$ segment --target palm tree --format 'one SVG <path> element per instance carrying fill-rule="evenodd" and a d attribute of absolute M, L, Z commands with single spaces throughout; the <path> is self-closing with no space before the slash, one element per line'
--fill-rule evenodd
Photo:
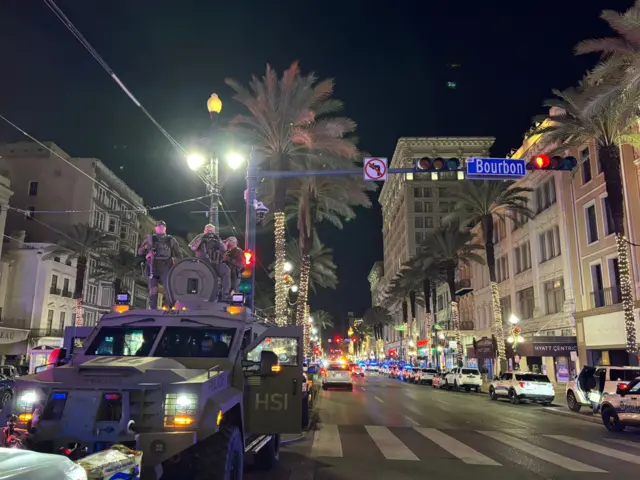
<path fill-rule="evenodd" d="M 355 122 L 347 118 L 330 116 L 342 109 L 342 102 L 332 98 L 334 87 L 333 80 L 319 81 L 315 74 L 301 75 L 298 63 L 294 61 L 280 79 L 272 67 L 267 65 L 265 76 L 261 78 L 253 77 L 248 89 L 235 80 L 227 79 L 226 83 L 235 91 L 234 98 L 247 108 L 250 114 L 237 116 L 231 124 L 240 127 L 252 137 L 252 144 L 263 157 L 263 162 L 272 170 L 287 170 L 295 167 L 296 163 L 303 163 L 320 159 L 319 153 L 333 154 L 337 157 L 355 160 L 359 153 L 355 143 L 344 137 L 355 130 Z M 272 210 L 274 214 L 275 258 L 276 321 L 280 324 L 285 323 L 287 305 L 284 267 L 286 251 L 285 226 L 285 208 L 288 183 L 284 177 L 274 181 L 274 201 Z"/>
<path fill-rule="evenodd" d="M 323 310 L 316 310 L 310 315 L 313 319 L 315 324 L 319 327 L 321 331 L 324 331 L 334 327 L 334 323 L 332 315 L 330 313 Z"/>
<path fill-rule="evenodd" d="M 74 290 L 76 326 L 83 326 L 83 310 L 82 306 L 83 300 L 84 285 L 86 276 L 88 259 L 91 253 L 103 254 L 110 249 L 113 241 L 113 236 L 105 234 L 102 230 L 97 229 L 87 224 L 78 224 L 70 227 L 65 233 L 58 244 L 60 248 L 56 248 L 45 255 L 45 259 L 51 258 L 57 255 L 62 251 L 67 253 L 71 251 L 70 257 L 76 259 L 76 277 Z"/>
<path fill-rule="evenodd" d="M 359 177 L 355 178 L 351 176 L 333 177 L 313 177 L 299 177 L 292 182 L 288 191 L 288 196 L 293 202 L 289 214 L 293 213 L 297 219 L 297 226 L 299 234 L 299 243 L 301 258 L 299 292 L 296 316 L 296 322 L 299 326 L 304 324 L 309 285 L 309 274 L 311 266 L 311 254 L 316 236 L 314 227 L 322 221 L 327 221 L 339 229 L 343 229 L 343 219 L 356 217 L 355 207 L 371 207 L 371 202 L 365 191 L 375 189 L 375 185 L 371 182 L 365 182 Z"/>
<path fill-rule="evenodd" d="M 494 224 L 496 220 L 504 221 L 508 218 L 515 222 L 522 218 L 533 218 L 535 214 L 528 205 L 529 199 L 527 195 L 533 189 L 513 186 L 513 182 L 495 181 L 485 181 L 459 182 L 458 188 L 452 190 L 450 195 L 456 199 L 455 218 L 460 225 L 480 225 L 486 254 L 486 264 L 488 265 L 494 317 L 494 325 L 498 346 L 498 353 L 501 372 L 506 371 L 506 348 L 504 339 L 503 324 L 500 302 L 500 294 L 497 281 L 495 261 L 494 230 Z"/>
<path fill-rule="evenodd" d="M 316 235 L 313 244 L 309 254 L 310 259 L 309 278 L 309 287 L 314 294 L 318 288 L 327 289 L 336 289 L 338 282 L 337 271 L 337 267 L 333 260 L 333 250 L 325 246 Z M 292 264 L 293 268 L 290 274 L 294 278 L 300 278 L 300 274 L 303 264 L 303 256 L 297 240 L 292 240 L 287 244 L 286 251 L 287 252 L 286 259 Z M 275 266 L 273 263 L 270 268 L 272 278 L 275 277 Z"/>
<path fill-rule="evenodd" d="M 114 294 L 117 295 L 122 292 L 122 285 L 124 277 L 131 277 L 138 278 L 142 276 L 140 265 L 141 263 L 140 257 L 129 251 L 122 249 L 116 251 L 109 251 L 102 255 L 99 260 L 97 270 L 93 277 L 97 280 L 113 280 Z"/>
<path fill-rule="evenodd" d="M 591 88 L 598 89 L 602 84 L 594 87 L 591 80 L 587 77 L 578 87 L 563 91 L 553 90 L 558 98 L 545 102 L 551 109 L 548 121 L 540 126 L 536 133 L 541 134 L 542 148 L 558 150 L 562 149 L 579 148 L 595 139 L 598 160 L 604 175 L 605 184 L 615 235 L 620 276 L 621 296 L 625 321 L 627 348 L 631 365 L 638 365 L 635 322 L 633 311 L 634 300 L 629 268 L 628 240 L 625 235 L 625 210 L 620 146 L 626 143 L 636 143 L 637 134 L 632 133 L 637 118 L 638 106 L 640 102 L 640 89 L 628 89 L 615 96 L 611 96 L 596 109 L 588 107 L 594 97 Z"/>
<path fill-rule="evenodd" d="M 455 275 L 459 264 L 469 265 L 473 262 L 481 264 L 485 263 L 483 258 L 476 252 L 483 250 L 483 246 L 472 242 L 475 238 L 468 229 L 461 230 L 455 221 L 432 232 L 421 245 L 421 252 L 416 256 L 434 259 L 449 288 L 451 303 L 451 316 L 456 339 L 458 363 L 461 367 L 463 354 L 460 334 L 459 315 L 456 293 Z"/>
<path fill-rule="evenodd" d="M 391 324 L 393 320 L 392 316 L 387 309 L 381 306 L 374 306 L 365 311 L 363 318 L 364 324 L 372 327 L 375 340 L 383 340 L 383 332 L 384 326 Z"/>

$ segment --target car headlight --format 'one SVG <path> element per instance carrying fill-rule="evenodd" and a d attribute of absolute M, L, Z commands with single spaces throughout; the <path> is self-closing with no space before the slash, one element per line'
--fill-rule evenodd
<path fill-rule="evenodd" d="M 18 401 L 19 405 L 23 405 L 31 407 L 38 400 L 38 396 L 36 392 L 34 391 L 24 391 L 19 397 Z"/>
<path fill-rule="evenodd" d="M 174 427 L 183 428 L 192 425 L 195 421 L 197 412 L 198 400 L 198 395 L 190 393 L 169 393 L 165 395 L 164 422 L 164 427 Z"/>

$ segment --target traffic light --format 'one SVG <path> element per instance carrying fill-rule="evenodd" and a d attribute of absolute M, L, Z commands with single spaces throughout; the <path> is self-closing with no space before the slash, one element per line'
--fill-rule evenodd
<path fill-rule="evenodd" d="M 244 268 L 242 272 L 241 277 L 239 288 L 239 292 L 245 295 L 252 293 L 252 288 L 254 269 L 254 257 L 253 252 L 249 251 L 244 251 Z"/>
<path fill-rule="evenodd" d="M 567 157 L 555 156 L 551 156 L 544 154 L 539 154 L 541 155 L 534 156 L 527 165 L 527 170 L 567 171 L 571 171 L 576 168 L 577 164 L 576 158 L 571 156 Z"/>
<path fill-rule="evenodd" d="M 414 167 L 416 172 L 430 172 L 453 171 L 457 171 L 461 169 L 461 161 L 457 158 L 446 158 L 438 157 L 434 158 L 428 157 L 414 158 Z"/>

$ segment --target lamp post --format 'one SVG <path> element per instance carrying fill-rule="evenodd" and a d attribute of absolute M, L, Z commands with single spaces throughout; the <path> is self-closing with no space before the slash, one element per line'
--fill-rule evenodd
<path fill-rule="evenodd" d="M 509 318 L 510 330 L 510 334 L 507 339 L 507 342 L 513 346 L 514 358 L 514 365 L 515 363 L 515 355 L 517 355 L 517 348 L 518 344 L 522 343 L 526 340 L 520 335 L 521 329 L 516 325 L 519 323 L 520 319 L 513 314 Z"/>

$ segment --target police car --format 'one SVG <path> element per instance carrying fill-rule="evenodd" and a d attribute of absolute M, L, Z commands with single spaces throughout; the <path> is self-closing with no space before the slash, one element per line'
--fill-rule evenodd
<path fill-rule="evenodd" d="M 537 374 L 526 372 L 507 372 L 502 374 L 499 378 L 491 382 L 489 389 L 489 395 L 491 400 L 497 400 L 500 398 L 508 398 L 512 404 L 516 404 L 525 401 L 539 402 L 546 406 L 550 405 L 555 397 L 555 393 L 553 385 L 545 374 Z"/>
<path fill-rule="evenodd" d="M 326 374 L 323 379 L 322 388 L 323 390 L 327 390 L 330 388 L 343 388 L 353 392 L 353 382 L 349 365 L 343 362 L 336 363 L 333 363 L 328 366 Z"/>
<path fill-rule="evenodd" d="M 604 425 L 610 432 L 621 432 L 628 426 L 633 426 L 640 427 L 640 376 L 629 383 L 620 383 L 617 387 L 615 394 L 609 393 L 605 393 L 600 406 L 601 416 Z"/>

